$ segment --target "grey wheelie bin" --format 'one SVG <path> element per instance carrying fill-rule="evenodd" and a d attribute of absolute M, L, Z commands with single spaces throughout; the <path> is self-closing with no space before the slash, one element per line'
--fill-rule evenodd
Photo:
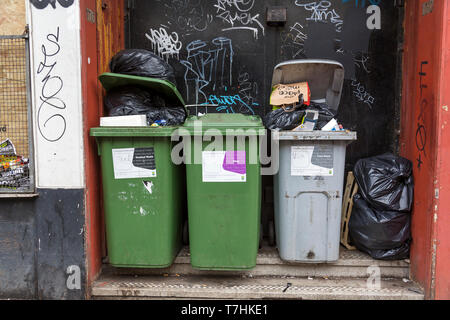
<path fill-rule="evenodd" d="M 281 259 L 292 262 L 310 263 L 332 262 L 338 260 L 339 254 L 341 211 L 345 162 L 346 146 L 356 139 L 356 132 L 342 131 L 276 131 L 272 132 L 272 138 L 279 142 L 279 172 L 274 178 L 275 222 L 277 245 Z M 340 63 L 328 60 L 294 60 L 281 63 L 275 67 L 271 86 L 281 83 L 286 84 L 308 81 L 311 93 L 311 101 L 325 103 L 333 110 L 338 109 L 344 78 L 344 68 Z"/>

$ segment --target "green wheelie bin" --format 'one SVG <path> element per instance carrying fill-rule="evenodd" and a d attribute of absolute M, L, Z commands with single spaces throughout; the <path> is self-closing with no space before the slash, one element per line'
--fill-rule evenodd
<path fill-rule="evenodd" d="M 251 116 L 240 114 L 224 114 L 210 113 L 199 117 L 195 116 L 189 117 L 182 128 L 191 135 L 190 144 L 185 143 L 186 178 L 187 187 L 189 234 L 191 264 L 193 268 L 209 270 L 246 270 L 255 267 L 259 243 L 261 200 L 261 183 L 258 135 L 263 134 L 264 127 L 259 116 Z"/>
<path fill-rule="evenodd" d="M 177 127 L 128 127 L 124 128 L 114 127 L 91 128 L 90 134 L 96 138 L 101 159 L 103 190 L 108 255 L 110 264 L 116 267 L 131 267 L 162 268 L 171 265 L 181 247 L 182 221 L 183 204 L 185 199 L 184 168 L 180 165 L 173 164 L 171 157 L 172 144 L 170 136 Z"/>
<path fill-rule="evenodd" d="M 171 265 L 182 245 L 182 214 L 185 210 L 185 166 L 174 164 L 170 155 L 174 144 L 171 140 L 172 133 L 180 126 L 162 126 L 160 127 L 105 127 L 91 128 L 90 135 L 96 138 L 102 168 L 103 200 L 105 215 L 107 246 L 110 264 L 116 267 L 162 268 Z M 113 73 L 104 73 L 98 78 L 107 91 L 125 85 L 138 85 L 159 92 L 169 101 L 175 105 L 186 105 L 174 84 L 168 81 L 159 79 Z"/>

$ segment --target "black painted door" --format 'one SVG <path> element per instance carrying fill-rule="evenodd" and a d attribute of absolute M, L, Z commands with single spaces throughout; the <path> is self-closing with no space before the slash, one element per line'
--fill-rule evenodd
<path fill-rule="evenodd" d="M 358 141 L 351 144 L 347 151 L 348 169 L 359 158 L 396 150 L 399 102 L 399 84 L 400 57 L 398 53 L 401 28 L 401 8 L 395 7 L 394 0 L 335 0 L 329 1 L 287 0 L 128 0 L 127 48 L 148 48 L 168 61 L 176 69 L 177 86 L 188 104 L 217 104 L 216 112 L 237 112 L 262 115 L 270 111 L 269 100 L 272 72 L 275 65 L 281 61 L 306 58 L 323 58 L 337 60 L 345 66 L 345 80 L 338 118 L 345 127 L 358 132 Z M 269 26 L 266 21 L 266 9 L 276 6 L 287 9 L 287 20 L 284 26 Z"/>

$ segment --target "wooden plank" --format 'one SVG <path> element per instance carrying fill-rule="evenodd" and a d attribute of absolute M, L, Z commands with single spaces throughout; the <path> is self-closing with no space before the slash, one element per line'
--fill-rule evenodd
<path fill-rule="evenodd" d="M 355 250 L 356 248 L 349 244 L 348 237 L 348 226 L 353 206 L 353 196 L 358 192 L 358 186 L 354 177 L 353 172 L 348 172 L 345 190 L 344 195 L 342 208 L 341 229 L 341 234 L 340 238 L 341 242 L 347 249 L 351 250 Z"/>

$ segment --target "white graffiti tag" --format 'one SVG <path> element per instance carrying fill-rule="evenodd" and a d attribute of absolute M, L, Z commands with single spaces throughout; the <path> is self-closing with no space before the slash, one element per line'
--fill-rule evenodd
<path fill-rule="evenodd" d="M 258 39 L 259 35 L 259 31 L 262 31 L 262 35 L 264 36 L 264 27 L 260 20 L 260 15 L 249 12 L 254 6 L 255 0 L 215 0 L 218 2 L 213 6 L 217 9 L 216 13 L 216 17 L 220 19 L 227 24 L 231 25 L 231 27 L 222 29 L 222 31 L 237 30 L 247 30 L 252 31 L 255 39 Z"/>
<path fill-rule="evenodd" d="M 301 0 L 296 0 L 296 6 L 302 7 L 306 10 L 311 12 L 311 16 L 305 20 L 307 20 L 316 22 L 321 21 L 329 21 L 335 25 L 337 33 L 342 31 L 343 21 L 340 16 L 335 10 L 336 9 L 331 9 L 331 1 L 323 1 L 305 2 Z"/>
<path fill-rule="evenodd" d="M 186 85 L 186 90 L 188 98 L 193 92 L 195 95 L 195 104 L 204 103 L 208 103 L 208 97 L 206 92 L 214 91 L 218 88 L 232 87 L 232 79 L 233 51 L 231 38 L 219 37 L 212 40 L 211 43 L 201 40 L 196 40 L 190 43 L 186 46 L 187 52 L 187 60 L 180 60 L 180 63 L 185 66 L 185 73 L 184 77 Z"/>
<path fill-rule="evenodd" d="M 289 32 L 282 32 L 281 35 L 282 44 L 281 47 L 282 54 L 288 58 L 288 59 L 292 59 L 300 57 L 304 52 L 304 44 L 308 37 L 303 31 L 304 27 L 300 23 L 296 22 L 293 26 L 290 27 Z"/>
<path fill-rule="evenodd" d="M 353 78 L 351 85 L 353 88 L 353 93 L 356 98 L 360 101 L 365 103 L 368 105 L 371 110 L 375 101 L 374 97 L 369 93 L 361 83 L 354 79 Z"/>
<path fill-rule="evenodd" d="M 145 36 L 149 39 L 152 44 L 152 48 L 154 49 L 155 54 L 158 54 L 159 56 L 167 61 L 171 57 L 175 57 L 179 60 L 179 53 L 182 47 L 182 43 L 183 42 L 179 41 L 179 37 L 177 33 L 173 32 L 169 35 L 167 31 L 163 27 L 158 30 L 154 29 L 150 29 L 149 33 L 146 33 Z"/>

